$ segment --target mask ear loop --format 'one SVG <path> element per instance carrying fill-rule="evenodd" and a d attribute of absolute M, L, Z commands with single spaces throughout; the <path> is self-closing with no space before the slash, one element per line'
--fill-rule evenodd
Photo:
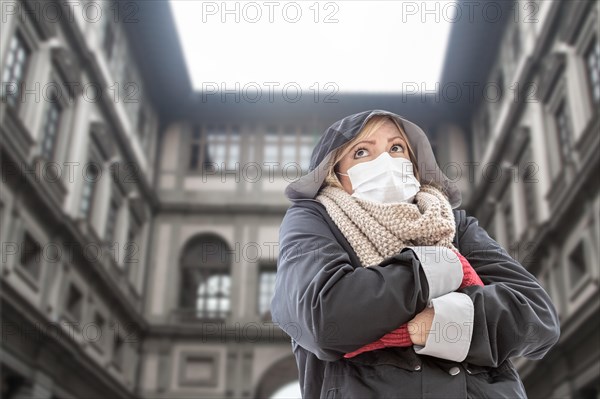
<path fill-rule="evenodd" d="M 340 172 L 334 172 L 340 175 L 346 176 L 350 176 L 348 174 L 344 174 Z"/>

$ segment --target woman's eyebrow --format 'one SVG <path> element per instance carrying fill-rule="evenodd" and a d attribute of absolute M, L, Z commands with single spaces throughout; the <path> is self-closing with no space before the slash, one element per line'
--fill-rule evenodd
<path fill-rule="evenodd" d="M 360 144 L 365 143 L 373 144 L 376 142 L 373 140 L 364 140 L 360 142 L 359 142 L 352 146 L 352 150 L 353 149 Z M 406 142 L 405 141 L 401 136 L 393 136 L 388 139 L 388 142 L 398 139 L 402 140 L 402 142 Z"/>

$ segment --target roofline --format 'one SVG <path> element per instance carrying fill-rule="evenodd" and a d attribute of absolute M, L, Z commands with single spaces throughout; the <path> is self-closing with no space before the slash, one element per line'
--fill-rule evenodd
<path fill-rule="evenodd" d="M 474 95 L 471 99 L 469 95 L 470 87 L 477 83 L 480 87 L 484 86 L 491 69 L 496 61 L 499 54 L 498 50 L 504 32 L 514 14 L 512 1 L 489 2 L 499 6 L 500 14 L 496 21 L 492 11 L 484 11 L 484 6 L 470 8 L 473 13 L 469 14 L 469 6 L 481 4 L 465 0 L 458 0 L 457 5 L 463 15 L 452 23 L 445 54 L 440 82 L 440 87 L 449 90 L 454 86 L 461 87 L 462 93 L 454 118 L 466 121 L 481 99 L 481 90 L 473 90 Z"/>
<path fill-rule="evenodd" d="M 144 82 L 144 89 L 161 115 L 167 115 L 176 110 L 188 102 L 192 93 L 192 85 L 170 2 L 166 0 L 150 1 L 136 0 L 137 9 L 132 22 L 123 21 L 123 25 L 131 44 L 131 51 L 138 63 Z M 119 0 L 121 4 L 127 4 L 127 9 L 131 9 L 130 0 Z"/>

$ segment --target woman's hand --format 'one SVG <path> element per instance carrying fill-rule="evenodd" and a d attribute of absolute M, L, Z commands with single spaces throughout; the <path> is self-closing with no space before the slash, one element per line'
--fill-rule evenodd
<path fill-rule="evenodd" d="M 408 330 L 412 343 L 418 345 L 424 346 L 428 336 L 428 334 L 431 329 L 433 318 L 435 313 L 433 307 L 425 307 L 424 310 L 417 314 L 413 319 L 408 322 Z"/>

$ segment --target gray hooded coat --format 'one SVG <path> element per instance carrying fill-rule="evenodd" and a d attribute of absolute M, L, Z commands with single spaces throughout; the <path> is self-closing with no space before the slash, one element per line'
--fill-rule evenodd
<path fill-rule="evenodd" d="M 279 252 L 275 290 L 271 303 L 272 318 L 290 337 L 299 372 L 300 387 L 304 398 L 525 398 L 526 394 L 519 376 L 509 358 L 519 356 L 540 360 L 559 339 L 560 329 L 557 313 L 549 297 L 534 276 L 492 239 L 474 217 L 457 208 L 461 202 L 460 191 L 439 169 L 425 133 L 415 124 L 389 111 L 373 110 L 348 116 L 329 127 L 314 148 L 308 174 L 289 184 L 284 193 L 293 202 L 286 212 L 279 230 Z M 371 116 L 380 114 L 389 115 L 401 123 L 415 152 L 422 181 L 435 181 L 445 189 L 453 209 L 457 228 L 453 243 L 478 273 L 485 286 L 471 286 L 460 289 L 472 302 L 472 334 L 465 359 L 456 361 L 416 353 L 414 346 L 379 349 L 347 359 L 342 356 L 372 342 L 410 320 L 427 306 L 434 288 L 426 267 L 441 260 L 426 259 L 409 247 L 369 268 L 362 267 L 352 247 L 332 220 L 323 205 L 314 199 L 323 181 L 333 150 L 353 139 Z M 436 270 L 443 270 L 444 265 L 438 265 Z"/>

